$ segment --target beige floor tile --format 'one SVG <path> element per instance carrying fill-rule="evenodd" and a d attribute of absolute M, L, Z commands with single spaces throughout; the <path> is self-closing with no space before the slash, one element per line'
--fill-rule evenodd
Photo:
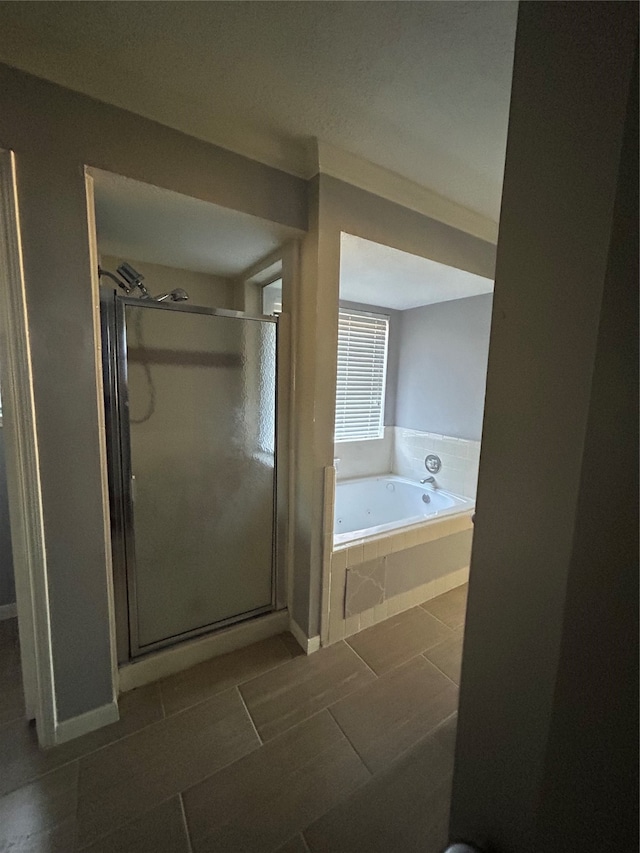
<path fill-rule="evenodd" d="M 452 628 L 458 628 L 463 625 L 465 620 L 468 584 L 463 584 L 435 598 L 423 603 L 422 607 L 447 625 Z"/>
<path fill-rule="evenodd" d="M 462 657 L 463 636 L 461 632 L 456 631 L 453 636 L 445 640 L 424 653 L 425 657 L 441 670 L 446 675 L 458 685 L 460 682 L 460 673 Z"/>
<path fill-rule="evenodd" d="M 76 831 L 86 853 L 188 853 L 189 849 L 178 792 L 187 790 L 194 825 L 200 827 L 193 853 L 250 851 L 292 853 L 326 851 L 433 851 L 442 843 L 448 800 L 448 778 L 442 768 L 452 765 L 456 718 L 454 713 L 423 741 L 411 746 L 425 732 L 425 722 L 440 715 L 438 702 L 448 697 L 437 689 L 444 676 L 434 674 L 426 656 L 396 671 L 388 671 L 425 649 L 435 657 L 450 649 L 440 634 L 461 641 L 461 625 L 451 632 L 422 608 L 416 608 L 350 639 L 358 653 L 342 642 L 307 658 L 288 634 L 259 644 L 157 684 L 121 696 L 121 721 L 47 752 L 38 749 L 34 729 L 19 719 L 0 724 L 0 793 L 11 792 L 0 799 L 0 849 L 20 853 L 71 853 Z M 370 787 L 368 769 L 326 708 L 332 702 L 340 720 L 385 785 Z M 261 746 L 237 688 L 220 692 L 228 683 L 247 680 L 241 688 L 268 742 Z M 10 626 L 0 624 L 0 686 L 2 661 L 1 647 L 17 648 L 17 636 Z M 359 654 L 387 674 L 377 680 Z M 350 802 L 353 816 L 344 824 L 340 803 Z M 163 720 L 161 689 L 172 716 Z M 408 747 L 408 751 L 391 764 L 391 772 L 379 769 Z M 311 824 L 308 843 L 299 833 Z M 420 807 L 414 808 L 415 791 L 421 793 Z M 329 809 L 330 821 L 316 820 Z M 378 637 L 369 634 L 390 624 Z M 411 712 L 419 706 L 422 720 Z M 420 837 L 423 847 L 411 846 Z"/>
<path fill-rule="evenodd" d="M 169 798 L 257 748 L 259 741 L 236 688 L 172 716 L 80 760 L 78 819 L 78 836 L 80 845 L 87 845 Z"/>
<path fill-rule="evenodd" d="M 264 745 L 260 749 L 184 794 L 185 810 L 194 853 L 266 853 L 277 850 L 281 845 L 370 778 L 368 772 L 329 713 L 324 711 Z"/>
<path fill-rule="evenodd" d="M 430 735 L 386 772 L 376 776 L 360 789 L 330 811 L 304 831 L 304 837 L 311 853 L 440 853 L 446 845 L 452 764 L 451 758 Z"/>
<path fill-rule="evenodd" d="M 190 847 L 180 801 L 177 796 L 151 810 L 90 846 L 82 848 L 82 853 L 190 853 Z"/>
<path fill-rule="evenodd" d="M 44 751 L 39 748 L 34 727 L 21 719 L 0 727 L 0 794 L 13 790 L 54 769 L 133 733 L 152 723 L 162 719 L 162 710 L 158 686 L 154 684 L 123 694 L 119 700 L 121 719 L 117 722 L 57 747 Z"/>
<path fill-rule="evenodd" d="M 303 836 L 299 834 L 284 845 L 278 849 L 277 853 L 309 853 L 309 850 L 304 840 Z"/>
<path fill-rule="evenodd" d="M 457 704 L 457 690 L 448 678 L 422 657 L 418 656 L 407 663 L 386 673 L 376 681 L 329 708 L 341 728 L 371 772 L 376 773 L 390 765 L 455 711 Z"/>
<path fill-rule="evenodd" d="M 185 709 L 271 669 L 291 659 L 292 653 L 280 637 L 272 637 L 242 649 L 211 659 L 163 680 L 160 685 L 165 712 L 168 715 Z"/>
<path fill-rule="evenodd" d="M 373 680 L 374 676 L 352 650 L 343 642 L 338 642 L 307 657 L 297 658 L 270 672 L 256 678 L 240 686 L 240 690 L 259 733 L 264 741 L 274 737 Z"/>
<path fill-rule="evenodd" d="M 76 812 L 78 767 L 77 763 L 72 763 L 45 776 L 0 798 L 0 850 L 15 853 L 68 853 L 73 849 L 75 834 L 75 816 Z"/>
<path fill-rule="evenodd" d="M 452 631 L 421 607 L 415 607 L 402 613 L 398 614 L 351 637 L 347 641 L 357 653 L 377 674 L 381 674 L 405 662 L 442 641 L 451 635 Z"/>
<path fill-rule="evenodd" d="M 289 632 L 285 632 L 282 634 L 278 635 L 279 640 L 285 645 L 289 652 L 291 657 L 298 657 L 306 654 L 305 652 L 293 635 Z"/>
<path fill-rule="evenodd" d="M 440 747 L 444 749 L 450 756 L 452 761 L 454 756 L 455 750 L 457 727 L 458 714 L 455 712 L 433 731 L 433 737 Z"/>

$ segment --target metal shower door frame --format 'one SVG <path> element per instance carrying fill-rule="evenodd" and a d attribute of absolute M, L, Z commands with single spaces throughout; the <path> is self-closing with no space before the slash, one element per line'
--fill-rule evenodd
<path fill-rule="evenodd" d="M 102 360 L 104 383 L 110 504 L 118 663 L 123 664 L 149 653 L 256 616 L 272 612 L 278 608 L 277 547 L 277 453 L 274 453 L 271 572 L 271 600 L 270 604 L 140 647 L 138 638 L 135 539 L 128 390 L 126 307 L 195 314 L 273 324 L 276 331 L 275 443 L 277 449 L 278 409 L 278 318 L 274 316 L 251 315 L 243 312 L 177 303 L 162 303 L 131 297 L 122 297 L 115 291 L 103 289 L 101 293 Z"/>

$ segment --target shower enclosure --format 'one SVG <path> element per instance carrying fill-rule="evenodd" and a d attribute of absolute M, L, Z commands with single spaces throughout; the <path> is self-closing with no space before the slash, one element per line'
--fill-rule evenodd
<path fill-rule="evenodd" d="M 278 606 L 275 579 L 275 490 L 277 317 L 253 317 L 236 312 L 126 297 L 104 289 L 100 292 L 112 538 L 119 660 L 123 662 L 198 634 L 273 610 Z"/>

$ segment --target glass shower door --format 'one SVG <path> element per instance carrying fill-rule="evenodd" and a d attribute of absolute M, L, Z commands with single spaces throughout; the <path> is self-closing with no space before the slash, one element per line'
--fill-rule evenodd
<path fill-rule="evenodd" d="M 130 645 L 132 657 L 218 625 L 272 609 L 273 595 L 276 350 L 276 324 L 267 320 L 198 312 L 198 308 L 166 307 L 121 299 L 121 381 L 123 440 L 125 467 L 124 482 L 129 484 L 126 550 Z"/>

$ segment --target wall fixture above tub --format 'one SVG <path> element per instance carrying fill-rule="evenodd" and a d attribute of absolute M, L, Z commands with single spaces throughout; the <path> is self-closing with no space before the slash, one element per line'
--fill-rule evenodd
<path fill-rule="evenodd" d="M 428 471 L 433 474 L 438 473 L 441 469 L 442 465 L 440 457 L 435 454 L 428 454 L 425 459 L 425 466 Z"/>

